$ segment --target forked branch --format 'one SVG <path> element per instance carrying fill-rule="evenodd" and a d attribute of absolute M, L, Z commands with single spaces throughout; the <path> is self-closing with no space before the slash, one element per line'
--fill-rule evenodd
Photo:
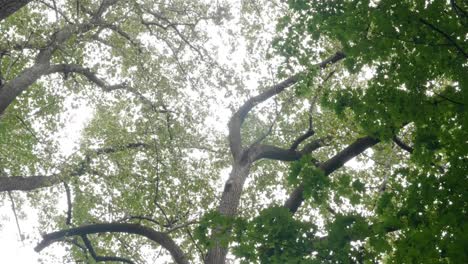
<path fill-rule="evenodd" d="M 299 160 L 303 155 L 308 154 L 321 147 L 325 145 L 326 139 L 317 139 L 312 141 L 304 146 L 300 151 L 292 149 L 285 149 L 277 147 L 270 145 L 257 145 L 250 148 L 248 152 L 251 157 L 252 161 L 255 161 L 263 158 L 284 161 L 292 161 Z"/>
<path fill-rule="evenodd" d="M 235 160 L 240 159 L 243 151 L 241 135 L 241 127 L 248 113 L 257 105 L 278 94 L 282 92 L 287 88 L 297 83 L 300 79 L 300 74 L 297 74 L 269 88 L 263 92 L 258 95 L 251 98 L 247 100 L 231 118 L 228 125 L 229 129 L 229 138 L 230 148 L 233 156 Z M 326 67 L 345 58 L 345 53 L 338 51 L 334 55 L 319 63 L 315 66 L 321 69 Z"/>
<path fill-rule="evenodd" d="M 81 235 L 81 237 L 87 250 L 96 262 L 104 262 L 108 261 L 121 262 L 130 264 L 134 264 L 134 262 L 128 259 L 120 257 L 110 256 L 99 256 L 95 251 L 91 243 L 91 242 L 87 236 L 88 235 Z"/>

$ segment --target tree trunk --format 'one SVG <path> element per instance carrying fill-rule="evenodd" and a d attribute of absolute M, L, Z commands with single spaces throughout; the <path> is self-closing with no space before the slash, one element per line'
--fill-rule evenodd
<path fill-rule="evenodd" d="M 237 210 L 245 181 L 249 173 L 251 167 L 251 163 L 244 164 L 240 164 L 236 162 L 233 167 L 228 180 L 225 185 L 220 204 L 218 208 L 218 212 L 225 216 L 234 216 L 237 214 Z M 227 254 L 227 248 L 222 247 L 218 241 L 216 241 L 216 235 L 211 238 L 215 240 L 215 246 L 209 250 L 207 255 L 205 259 L 205 264 L 218 264 L 225 263 L 225 259 Z"/>

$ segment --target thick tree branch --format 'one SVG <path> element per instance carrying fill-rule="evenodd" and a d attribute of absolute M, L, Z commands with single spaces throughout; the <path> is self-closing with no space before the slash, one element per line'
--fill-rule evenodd
<path fill-rule="evenodd" d="M 58 64 L 50 66 L 46 74 L 57 73 L 62 73 L 66 74 L 71 73 L 77 73 L 82 75 L 102 89 L 106 92 L 122 89 L 133 94 L 143 102 L 147 104 L 152 108 L 154 112 L 163 113 L 168 113 L 171 111 L 167 109 L 160 109 L 149 99 L 139 92 L 135 90 L 128 86 L 125 82 L 123 83 L 111 85 L 104 80 L 98 77 L 95 72 L 91 71 L 91 69 L 84 67 L 80 65 L 72 64 Z"/>
<path fill-rule="evenodd" d="M 41 188 L 49 187 L 63 182 L 63 177 L 60 177 L 59 174 L 54 174 L 49 176 L 0 176 L 0 192 L 11 191 L 29 191 Z M 113 147 L 101 148 L 94 151 L 95 154 L 98 155 L 108 154 L 129 149 L 144 147 L 149 145 L 145 143 L 137 142 L 135 143 L 131 143 L 118 147 Z M 91 161 L 90 153 L 85 156 L 85 157 L 70 174 L 72 176 L 79 176 L 86 172 L 86 168 Z"/>
<path fill-rule="evenodd" d="M 414 150 L 414 149 L 402 141 L 402 140 L 395 136 L 394 138 L 393 136 L 393 140 L 396 144 L 397 145 L 404 150 L 410 153 L 411 154 Z"/>
<path fill-rule="evenodd" d="M 235 160 L 241 159 L 241 154 L 243 150 L 242 144 L 241 133 L 241 127 L 247 115 L 254 107 L 260 103 L 265 101 L 270 98 L 282 92 L 287 88 L 293 85 L 299 81 L 299 74 L 295 74 L 297 75 L 292 76 L 276 85 L 272 86 L 263 92 L 258 95 L 251 98 L 244 103 L 239 109 L 231 118 L 228 125 L 229 129 L 229 138 L 230 148 L 232 153 Z M 339 61 L 344 58 L 345 58 L 345 54 L 342 52 L 337 52 L 333 56 L 315 65 L 319 68 L 324 68 L 331 64 Z"/>
<path fill-rule="evenodd" d="M 11 15 L 30 2 L 32 0 L 0 0 L 0 21 L 1 21 Z"/>
<path fill-rule="evenodd" d="M 62 181 L 58 175 L 52 175 L 50 176 L 30 176 L 26 177 L 20 176 L 12 176 L 6 177 L 4 176 L 0 177 L 0 192 L 19 190 L 20 191 L 29 191 L 34 190 L 40 188 L 49 187 L 60 183 Z"/>
<path fill-rule="evenodd" d="M 156 231 L 150 228 L 138 224 L 118 223 L 103 223 L 99 224 L 95 224 L 82 226 L 80 227 L 63 230 L 43 235 L 43 240 L 35 247 L 35 251 L 39 252 L 53 243 L 72 236 L 80 236 L 92 234 L 107 233 L 123 233 L 141 235 L 157 243 L 170 252 L 171 255 L 176 263 L 181 264 L 188 264 L 188 260 L 186 259 L 185 255 L 178 245 L 165 233 Z"/>
<path fill-rule="evenodd" d="M 232 154 L 235 159 L 239 158 L 242 151 L 242 142 L 241 138 L 240 129 L 248 113 L 254 106 L 283 91 L 294 84 L 299 80 L 299 75 L 295 75 L 291 77 L 276 85 L 271 87 L 266 91 L 250 99 L 241 106 L 238 111 L 234 114 L 230 120 L 228 125 L 229 129 L 229 141 Z"/>
<path fill-rule="evenodd" d="M 313 129 L 312 122 L 312 118 L 313 117 L 309 116 L 309 127 L 307 131 L 302 135 L 297 138 L 292 144 L 290 148 L 290 150 L 296 150 L 299 145 L 304 141 L 315 134 L 315 132 Z"/>
<path fill-rule="evenodd" d="M 379 140 L 369 136 L 362 138 L 358 139 L 347 147 L 331 158 L 325 162 L 324 162 L 319 165 L 319 169 L 321 169 L 327 175 L 342 167 L 345 163 L 363 152 L 367 149 L 373 146 L 379 142 Z M 304 185 L 300 184 L 291 194 L 286 202 L 285 201 L 284 207 L 288 208 L 292 213 L 295 213 L 304 200 L 303 195 L 304 189 Z"/>
<path fill-rule="evenodd" d="M 114 153 L 119 151 L 123 151 L 129 149 L 134 149 L 142 147 L 149 147 L 149 144 L 148 144 L 141 142 L 136 142 L 134 143 L 129 143 L 122 146 L 114 147 L 98 148 L 95 152 L 97 155 Z"/>
<path fill-rule="evenodd" d="M 87 23 L 68 25 L 65 26 L 50 36 L 48 43 L 40 49 L 40 51 L 35 58 L 35 63 L 30 67 L 25 69 L 18 74 L 17 77 L 6 83 L 0 90 L 0 116 L 4 112 L 7 107 L 24 91 L 41 77 L 49 72 L 50 61 L 55 51 L 75 34 L 86 32 L 97 26 L 97 23 L 102 15 L 109 7 L 117 2 L 117 0 L 103 0 L 98 10 Z"/>
<path fill-rule="evenodd" d="M 166 227 L 165 225 L 154 219 L 146 216 L 131 216 L 133 215 L 122 218 L 117 222 L 124 222 L 130 220 L 140 220 L 137 222 L 141 222 L 143 220 L 148 221 L 162 227 Z"/>
<path fill-rule="evenodd" d="M 325 139 L 317 139 L 305 145 L 303 149 L 299 151 L 291 149 L 285 149 L 269 145 L 258 145 L 254 146 L 248 151 L 248 155 L 252 157 L 252 162 L 263 158 L 284 161 L 292 161 L 299 160 L 304 154 L 308 154 L 317 149 L 324 146 Z"/>
<path fill-rule="evenodd" d="M 134 262 L 128 259 L 120 257 L 108 256 L 98 256 L 93 247 L 90 240 L 88 239 L 87 235 L 81 235 L 81 237 L 83 241 L 86 248 L 90 254 L 96 262 L 101 262 L 110 261 L 121 262 L 130 264 L 134 264 Z"/>
<path fill-rule="evenodd" d="M 72 215 L 72 203 L 71 192 L 69 187 L 67 183 L 65 182 L 63 182 L 66 193 L 67 203 L 67 212 L 66 225 L 71 225 Z"/>

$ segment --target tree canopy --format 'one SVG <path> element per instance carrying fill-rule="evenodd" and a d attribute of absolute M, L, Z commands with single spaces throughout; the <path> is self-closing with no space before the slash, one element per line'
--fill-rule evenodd
<path fill-rule="evenodd" d="M 44 262 L 208 263 L 468 263 L 468 226 L 467 222 L 468 120 L 465 107 L 468 102 L 468 5 L 465 0 L 437 1 L 326 1 L 312 0 L 262 1 L 142 0 L 48 1 L 33 1 L 0 17 L 0 179 L 0 204 L 11 203 L 18 225 L 27 211 L 37 208 L 41 237 L 30 235 Z M 44 253 L 66 248 L 63 260 Z M 69 127 L 70 120 L 83 118 L 83 129 Z M 73 138 L 62 135 L 74 130 Z"/>

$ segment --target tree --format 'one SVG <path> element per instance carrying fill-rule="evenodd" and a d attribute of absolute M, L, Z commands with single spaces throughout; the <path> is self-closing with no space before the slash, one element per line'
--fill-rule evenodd
<path fill-rule="evenodd" d="M 289 1 L 289 8 L 271 1 L 243 3 L 239 6 L 209 5 L 192 1 L 160 2 L 102 0 L 98 2 L 33 3 L 1 22 L 6 32 L 16 31 L 1 41 L 2 71 L 5 81 L 0 88 L 0 129 L 2 149 L 9 149 L 0 153 L 1 169 L 0 188 L 14 204 L 21 198 L 14 191 L 28 191 L 27 195 L 42 212 L 42 219 L 53 219 L 35 250 L 41 251 L 56 241 L 70 244 L 69 257 L 76 260 L 112 261 L 143 264 L 160 247 L 177 263 L 224 263 L 229 257 L 247 263 L 366 263 L 383 262 L 466 263 L 468 257 L 464 249 L 468 241 L 466 226 L 467 117 L 465 112 L 467 85 L 466 7 L 458 1 L 407 2 L 395 1 Z M 84 130 L 79 149 L 71 156 L 60 156 L 54 133 L 60 129 L 60 117 L 66 109 L 66 99 L 84 97 L 95 109 L 92 119 Z M 245 44 L 248 55 L 242 63 L 245 69 L 239 70 L 235 61 L 224 62 L 215 53 L 220 48 L 208 30 L 222 30 L 234 49 Z M 227 139 L 207 122 L 222 104 L 219 91 L 225 92 L 233 112 L 228 123 Z M 284 57 L 272 79 L 264 79 L 253 91 L 245 88 L 247 77 L 262 69 L 259 64 L 273 64 Z M 276 52 L 263 48 L 271 36 L 267 13 L 281 14 L 273 44 Z M 59 192 L 64 192 L 67 200 L 67 213 L 50 206 L 60 197 Z M 355 157 L 366 169 L 344 166 Z M 39 13 L 50 9 L 48 20 Z"/>
<path fill-rule="evenodd" d="M 20 9 L 22 7 L 27 4 L 31 0 L 23 0 L 17 1 L 7 0 L 3 0 L 1 1 L 0 2 L 0 21 L 4 19 Z"/>

